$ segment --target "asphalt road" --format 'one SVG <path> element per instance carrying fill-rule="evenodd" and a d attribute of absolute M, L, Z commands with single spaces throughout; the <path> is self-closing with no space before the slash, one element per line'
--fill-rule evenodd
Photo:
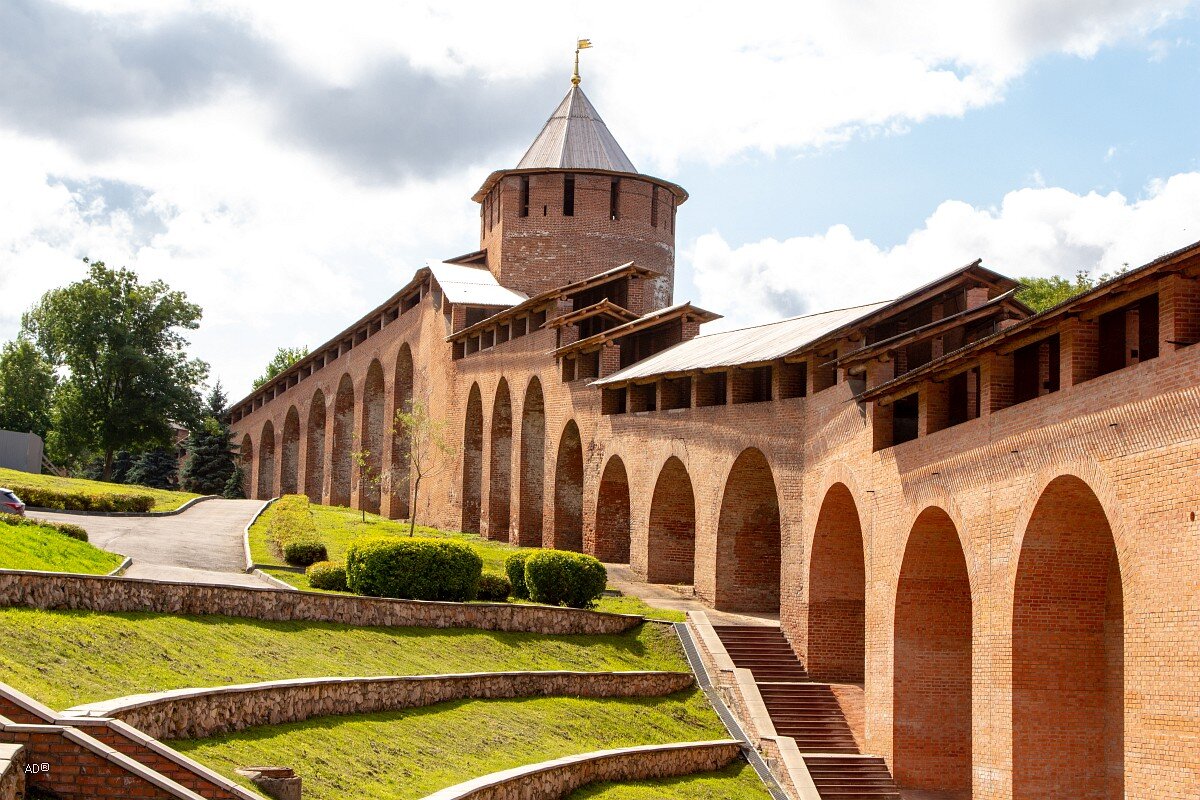
<path fill-rule="evenodd" d="M 66 514 L 38 511 L 27 512 L 30 517 L 80 525 L 88 531 L 90 542 L 99 548 L 134 558 L 134 564 L 125 575 L 133 577 L 204 583 L 220 583 L 260 587 L 268 585 L 259 578 L 244 573 L 243 530 L 264 502 L 256 500 L 213 499 L 198 503 L 178 515 L 159 517 L 116 517 Z"/>

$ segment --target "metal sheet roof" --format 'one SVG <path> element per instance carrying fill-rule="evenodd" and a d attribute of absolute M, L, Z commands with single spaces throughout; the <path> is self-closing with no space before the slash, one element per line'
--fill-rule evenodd
<path fill-rule="evenodd" d="M 428 262 L 427 265 L 449 302 L 472 305 L 497 306 L 511 307 L 528 299 L 524 293 L 501 286 L 489 270 L 457 264 L 441 262 Z"/>
<path fill-rule="evenodd" d="M 519 163 L 516 169 L 596 169 L 633 173 L 637 171 L 581 89 L 573 85 Z"/>
<path fill-rule="evenodd" d="M 617 383 L 658 375 L 762 362 L 780 358 L 796 351 L 835 330 L 859 319 L 887 305 L 890 301 L 865 305 L 792 318 L 752 327 L 701 335 L 672 347 L 604 378 L 594 381 L 594 385 Z"/>

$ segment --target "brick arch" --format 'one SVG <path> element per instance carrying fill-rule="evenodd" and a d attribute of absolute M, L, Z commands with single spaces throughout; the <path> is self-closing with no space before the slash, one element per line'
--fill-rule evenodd
<path fill-rule="evenodd" d="M 385 393 L 383 368 L 378 360 L 372 360 L 368 368 L 363 391 L 363 410 L 360 425 L 358 448 L 361 452 L 363 466 L 359 468 L 359 505 L 362 510 L 378 514 L 381 507 L 381 485 L 383 477 L 383 462 L 385 435 Z"/>
<path fill-rule="evenodd" d="M 658 473 L 653 492 L 648 520 L 647 547 L 645 568 L 647 581 L 653 583 L 694 584 L 695 575 L 696 519 L 695 494 L 688 470 L 681 459 L 673 455 L 667 459 Z"/>
<path fill-rule="evenodd" d="M 893 770 L 898 787 L 908 789 L 947 792 L 954 798 L 970 798 L 972 773 L 972 593 L 967 561 L 955 523 L 943 508 L 931 505 L 920 512 L 909 531 L 897 584 L 894 621 L 893 664 Z"/>
<path fill-rule="evenodd" d="M 1101 500 L 1087 482 L 1074 475 L 1062 475 L 1047 483 L 1024 528 L 1015 576 L 1012 624 L 1012 728 L 1014 800 L 1036 800 L 1061 796 L 1061 786 L 1070 785 L 1075 798 L 1124 798 L 1124 589 L 1113 529 Z"/>
<path fill-rule="evenodd" d="M 781 523 L 779 503 L 772 471 L 763 452 L 755 448 L 748 448 L 741 453 L 731 467 L 723 492 L 717 531 L 717 571 L 714 604 L 717 610 L 778 612 L 780 603 L 781 541 Z"/>
<path fill-rule="evenodd" d="M 581 436 L 575 420 L 569 420 L 564 427 L 559 443 L 555 465 L 554 508 L 554 538 L 552 546 L 557 549 L 581 552 L 583 548 L 583 456 Z"/>
<path fill-rule="evenodd" d="M 254 448 L 252 439 L 248 431 L 243 437 L 238 453 L 242 470 L 243 493 L 249 498 L 255 494 L 254 473 Z"/>
<path fill-rule="evenodd" d="M 392 519 L 409 518 L 411 511 L 411 491 L 410 442 L 404 430 L 393 417 L 389 425 L 391 438 L 390 468 L 385 483 L 390 486 L 390 499 L 388 515 Z M 400 348 L 396 359 L 393 389 L 393 413 L 411 411 L 413 400 L 414 385 L 413 378 L 414 370 L 411 349 L 406 342 Z"/>
<path fill-rule="evenodd" d="M 257 457 L 258 464 L 256 472 L 257 478 L 257 486 L 256 497 L 261 500 L 273 497 L 274 487 L 275 457 L 276 447 L 274 427 L 271 421 L 267 420 L 264 424 L 261 432 Z"/>
<path fill-rule="evenodd" d="M 848 486 L 838 481 L 827 490 L 819 510 L 812 542 L 808 576 L 807 634 L 807 668 L 813 679 L 832 682 L 863 683 L 865 676 L 865 547 L 858 507 Z"/>
<path fill-rule="evenodd" d="M 304 487 L 305 493 L 312 502 L 320 503 L 323 497 L 326 430 L 326 403 L 323 391 L 316 389 L 309 407 L 306 435 L 306 450 Z"/>
<path fill-rule="evenodd" d="M 298 411 L 294 405 L 289 408 L 285 420 L 281 445 L 281 462 L 280 495 L 298 493 L 300 441 L 300 427 Z"/>
<path fill-rule="evenodd" d="M 478 533 L 480 529 L 482 498 L 483 433 L 483 416 L 481 392 L 478 383 L 473 383 L 469 393 L 465 416 L 463 438 L 462 491 L 462 507 L 461 530 L 465 532 Z"/>
<path fill-rule="evenodd" d="M 487 538 L 496 540 L 507 541 L 509 536 L 511 509 L 512 433 L 512 404 L 507 380 L 500 378 L 493 404 L 490 431 L 488 510 Z"/>
<path fill-rule="evenodd" d="M 630 490 L 628 476 L 624 463 L 619 456 L 613 455 L 608 460 L 603 471 L 598 489 L 595 517 L 591 540 L 586 543 L 585 551 L 603 561 L 614 563 L 628 563 L 630 559 L 630 539 L 631 527 Z"/>
<path fill-rule="evenodd" d="M 353 469 L 353 426 L 355 399 L 355 393 L 353 383 L 349 374 L 344 374 L 340 380 L 334 404 L 333 433 L 331 460 L 330 493 L 330 505 L 350 507 Z"/>
<path fill-rule="evenodd" d="M 543 514 L 545 467 L 545 407 L 542 386 L 536 375 L 529 382 L 522 405 L 519 488 L 519 528 L 517 545 L 541 547 L 543 534 Z"/>

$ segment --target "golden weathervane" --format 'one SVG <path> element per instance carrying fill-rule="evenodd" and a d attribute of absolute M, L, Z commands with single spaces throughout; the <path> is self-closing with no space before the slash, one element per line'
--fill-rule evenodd
<path fill-rule="evenodd" d="M 579 73 L 579 54 L 581 50 L 591 48 L 592 44 L 590 39 L 577 39 L 577 47 L 575 51 L 575 55 L 574 72 L 571 80 L 572 86 L 578 86 L 581 81 Z"/>

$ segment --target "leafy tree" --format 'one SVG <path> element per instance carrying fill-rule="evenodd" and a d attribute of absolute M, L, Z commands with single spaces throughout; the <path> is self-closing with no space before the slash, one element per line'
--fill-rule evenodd
<path fill-rule="evenodd" d="M 412 479 L 412 511 L 410 521 L 410 538 L 415 534 L 420 484 L 424 478 L 435 476 L 448 467 L 456 451 L 448 439 L 446 422 L 431 417 L 427 403 L 415 400 L 409 408 L 397 410 L 395 414 L 393 434 L 406 436 L 409 445 L 407 457 Z"/>
<path fill-rule="evenodd" d="M 136 456 L 128 451 L 122 450 L 114 454 L 109 482 L 122 484 L 128 482 L 127 477 L 129 471 L 133 466 L 136 460 Z M 94 480 L 101 480 L 103 472 L 103 460 L 98 457 L 89 462 L 83 472 L 84 477 Z"/>
<path fill-rule="evenodd" d="M 1086 270 L 1078 270 L 1072 280 L 1060 276 L 1040 277 L 1029 277 L 1017 279 L 1021 285 L 1015 297 L 1026 304 L 1036 312 L 1040 312 L 1058 305 L 1093 288 L 1100 283 L 1107 281 L 1128 271 L 1128 263 L 1111 273 L 1103 273 L 1094 279 Z"/>
<path fill-rule="evenodd" d="M 369 492 L 377 496 L 383 483 L 384 474 L 372 464 L 371 450 L 361 447 L 352 452 L 352 457 L 358 468 L 359 485 L 360 495 L 364 498 L 361 502 L 362 520 L 365 524 L 366 505 L 365 498 Z"/>
<path fill-rule="evenodd" d="M 72 449 L 82 447 L 103 453 L 103 479 L 109 479 L 115 451 L 171 446 L 171 423 L 194 425 L 200 403 L 195 387 L 205 379 L 207 364 L 187 357 L 183 331 L 197 329 L 202 310 L 158 279 L 142 285 L 134 271 L 108 269 L 103 262 L 86 262 L 89 266 L 88 275 L 81 281 L 47 292 L 22 319 L 23 329 L 52 363 L 67 370 L 53 422 L 66 427 L 55 446 Z"/>
<path fill-rule="evenodd" d="M 38 350 L 28 337 L 21 336 L 5 344 L 0 352 L 0 429 L 34 433 L 45 439 L 50 427 L 53 395 L 57 382 L 53 366 Z"/>
<path fill-rule="evenodd" d="M 254 379 L 252 383 L 254 389 L 257 389 L 290 367 L 298 361 L 308 355 L 309 349 L 303 346 L 294 348 L 280 347 L 265 369 L 264 374 Z"/>
<path fill-rule="evenodd" d="M 206 495 L 223 494 L 236 469 L 236 451 L 231 430 L 224 420 L 224 415 L 227 397 L 218 381 L 209 394 L 206 403 L 205 415 L 200 424 L 191 430 L 185 445 L 187 454 L 181 475 L 181 485 L 185 491 Z"/>
<path fill-rule="evenodd" d="M 175 452 L 167 448 L 155 448 L 139 455 L 125 477 L 128 483 L 155 488 L 173 490 L 178 488 L 178 460 Z"/>

